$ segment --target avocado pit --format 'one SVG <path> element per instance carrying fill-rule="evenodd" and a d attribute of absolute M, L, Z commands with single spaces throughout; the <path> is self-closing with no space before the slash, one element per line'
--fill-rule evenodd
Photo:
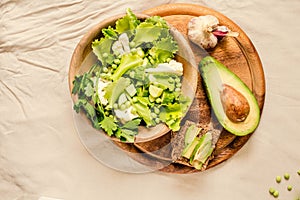
<path fill-rule="evenodd" d="M 226 114 L 226 115 L 231 121 L 236 123 L 245 121 L 250 111 L 250 106 L 246 98 L 238 91 L 231 86 L 223 83 L 223 87 L 221 93 L 220 91 L 220 96 L 223 108 Z"/>

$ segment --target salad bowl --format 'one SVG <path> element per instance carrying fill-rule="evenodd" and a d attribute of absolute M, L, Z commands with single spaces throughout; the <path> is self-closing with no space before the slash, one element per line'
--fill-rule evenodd
<path fill-rule="evenodd" d="M 68 78 L 69 80 L 69 86 L 70 94 L 74 104 L 78 101 L 78 95 L 73 93 L 74 83 L 76 77 L 81 75 L 90 70 L 93 65 L 97 62 L 97 56 L 93 52 L 92 43 L 96 40 L 104 36 L 102 30 L 111 27 L 115 26 L 117 20 L 120 19 L 126 15 L 116 15 L 100 22 L 93 27 L 84 35 L 75 48 L 70 62 Z M 175 54 L 174 58 L 177 62 L 182 63 L 183 71 L 181 82 L 181 90 L 184 96 L 188 97 L 190 102 L 185 112 L 182 117 L 186 114 L 194 98 L 198 83 L 198 71 L 193 52 L 186 38 L 175 28 L 168 24 L 170 33 L 172 35 L 178 46 L 178 50 Z M 158 138 L 169 132 L 171 129 L 164 123 L 158 123 L 155 125 L 150 127 L 143 125 L 138 125 L 138 133 L 130 143 L 137 143 L 150 141 Z M 129 142 L 127 141 L 123 141 L 116 137 L 107 135 L 103 129 L 99 129 L 99 134 L 103 134 L 109 137 L 111 140 L 116 141 Z M 142 21 L 150 17 L 144 14 L 135 14 L 136 18 Z M 91 121 L 87 118 L 83 112 L 79 112 L 83 117 L 84 123 L 89 123 L 92 125 Z"/>

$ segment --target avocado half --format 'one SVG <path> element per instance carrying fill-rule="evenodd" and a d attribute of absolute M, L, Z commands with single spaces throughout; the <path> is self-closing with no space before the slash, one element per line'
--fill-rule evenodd
<path fill-rule="evenodd" d="M 206 92 L 212 108 L 220 124 L 228 131 L 238 136 L 243 136 L 253 132 L 257 127 L 259 123 L 260 119 L 260 111 L 259 106 L 255 97 L 251 91 L 243 81 L 225 66 L 217 60 L 210 56 L 206 56 L 200 61 L 199 65 L 200 73 L 205 85 Z M 224 107 L 224 103 L 222 103 L 222 90 L 224 90 L 224 85 L 228 86 L 232 88 L 240 94 L 248 103 L 248 109 L 247 116 L 243 120 L 239 121 L 232 120 L 226 113 Z"/>

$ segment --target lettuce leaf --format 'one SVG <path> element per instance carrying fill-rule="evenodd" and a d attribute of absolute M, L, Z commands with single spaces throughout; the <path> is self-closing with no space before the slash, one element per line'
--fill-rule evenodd
<path fill-rule="evenodd" d="M 181 119 L 186 111 L 188 104 L 175 103 L 173 104 L 168 104 L 167 106 L 163 106 L 159 115 L 159 118 L 168 125 L 170 129 L 174 131 L 178 131 L 180 129 L 180 125 Z"/>
<path fill-rule="evenodd" d="M 160 38 L 161 33 L 163 28 L 159 27 L 156 26 L 151 23 L 143 22 L 136 28 L 135 35 L 133 41 L 136 47 L 137 47 L 144 43 L 153 43 Z"/>
<path fill-rule="evenodd" d="M 150 74 L 149 77 L 150 83 L 154 83 L 152 84 L 157 85 L 165 90 L 165 89 L 169 89 L 170 91 L 174 91 L 175 87 L 175 83 L 173 82 L 169 82 L 168 78 L 170 77 L 169 74 Z"/>
<path fill-rule="evenodd" d="M 162 63 L 167 62 L 168 59 L 174 57 L 174 52 L 175 54 L 178 50 L 178 45 L 176 41 L 169 35 L 168 36 L 168 37 L 163 38 L 160 40 L 155 42 L 153 47 L 150 49 L 149 53 L 155 61 L 157 63 Z"/>
<path fill-rule="evenodd" d="M 118 38 L 118 34 L 115 29 L 110 26 L 108 28 L 104 29 L 102 29 L 102 34 L 103 32 L 104 37 L 112 40 L 117 40 Z"/>
<path fill-rule="evenodd" d="M 121 94 L 123 93 L 126 88 L 126 87 L 130 85 L 130 79 L 122 77 L 121 78 L 114 82 L 111 82 L 108 86 L 104 88 L 105 93 L 104 97 L 108 100 L 109 105 L 112 109 L 114 103 L 116 102 L 120 95 Z"/>
<path fill-rule="evenodd" d="M 132 33 L 135 28 L 140 24 L 140 20 L 138 20 L 134 13 L 128 8 L 126 11 L 127 15 L 126 15 L 122 18 L 116 21 L 116 32 L 120 34 L 124 32 Z"/>
<path fill-rule="evenodd" d="M 154 121 L 153 123 L 151 116 L 151 111 L 148 106 L 143 104 L 144 103 L 136 102 L 138 103 L 134 103 L 133 106 L 137 111 L 137 112 L 141 117 L 145 123 L 146 123 L 147 127 L 154 125 Z"/>
<path fill-rule="evenodd" d="M 120 64 L 117 69 L 116 69 L 114 73 L 110 78 L 111 80 L 115 81 L 117 80 L 124 74 L 129 70 L 134 68 L 137 67 L 141 66 L 143 63 L 143 58 L 139 55 L 136 53 L 131 52 L 133 53 L 124 54 L 121 59 Z"/>
<path fill-rule="evenodd" d="M 93 52 L 97 57 L 102 64 L 103 66 L 107 66 L 108 64 L 112 64 L 114 59 L 114 55 L 112 54 L 111 53 L 111 48 L 112 44 L 114 41 L 113 39 L 105 38 L 104 37 L 100 39 L 100 42 L 97 38 L 96 40 L 92 42 L 92 46 Z"/>
<path fill-rule="evenodd" d="M 163 38 L 155 43 L 155 46 L 159 49 L 165 50 L 170 52 L 175 53 L 178 51 L 178 45 L 176 41 L 175 41 L 171 35 L 167 35 L 169 36 Z"/>
<path fill-rule="evenodd" d="M 162 17 L 158 16 L 154 16 L 147 18 L 145 21 L 145 22 L 150 23 L 156 26 L 163 28 L 169 29 L 169 27 L 167 23 Z"/>

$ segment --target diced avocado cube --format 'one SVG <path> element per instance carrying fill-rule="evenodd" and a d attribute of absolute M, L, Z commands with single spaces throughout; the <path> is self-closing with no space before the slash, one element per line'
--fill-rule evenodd
<path fill-rule="evenodd" d="M 131 84 L 125 89 L 128 94 L 132 97 L 137 93 L 137 91 L 133 84 Z"/>
<path fill-rule="evenodd" d="M 150 95 L 155 98 L 159 97 L 163 93 L 163 89 L 159 87 L 152 85 L 150 85 L 149 90 Z"/>

